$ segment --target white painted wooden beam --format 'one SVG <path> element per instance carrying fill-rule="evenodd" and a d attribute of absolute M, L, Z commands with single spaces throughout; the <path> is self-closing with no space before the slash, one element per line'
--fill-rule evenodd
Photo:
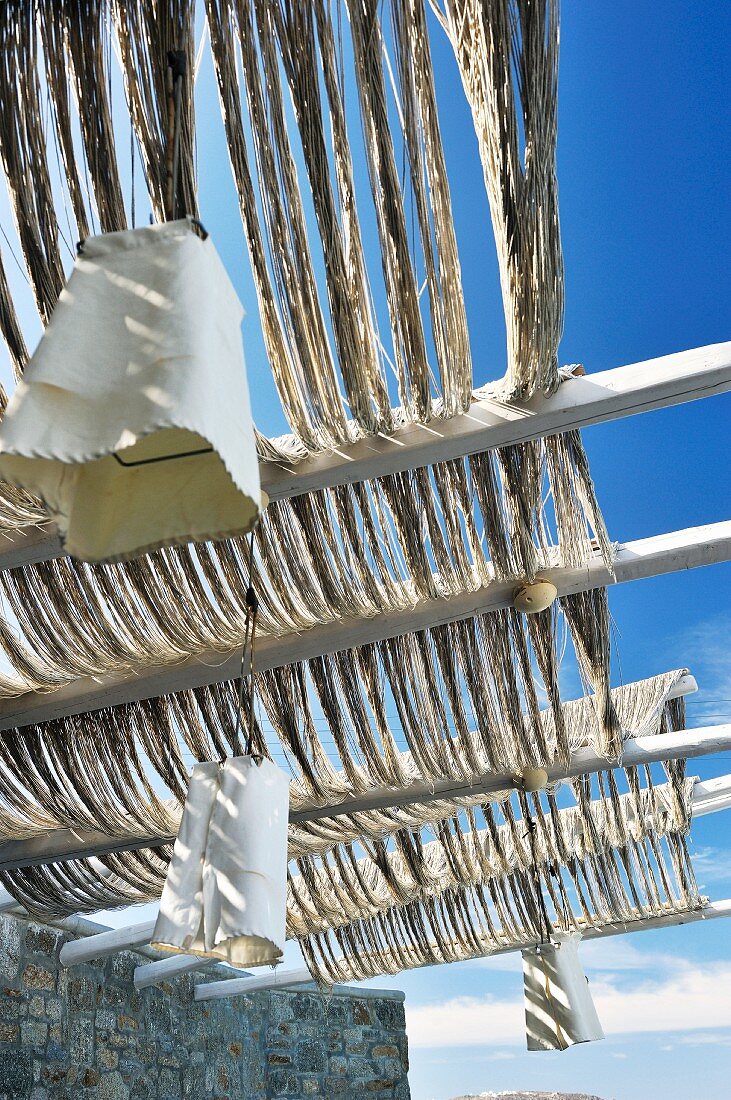
<path fill-rule="evenodd" d="M 711 903 L 701 909 L 682 912 L 672 912 L 621 924 L 613 924 L 582 929 L 582 939 L 586 940 L 602 938 L 731 917 L 731 898 Z M 307 968 L 275 970 L 273 974 L 246 978 L 237 978 L 211 983 L 200 983 L 194 988 L 195 1001 L 222 999 L 270 989 L 287 989 L 313 981 Z M 521 947 L 509 946 L 499 948 L 484 957 L 520 952 Z"/>
<path fill-rule="evenodd" d="M 694 818 L 731 808 L 731 773 L 704 781 L 697 780 L 693 789 L 692 800 L 692 810 Z"/>
<path fill-rule="evenodd" d="M 289 466 L 265 462 L 260 465 L 261 484 L 271 500 L 290 498 L 327 487 L 354 483 L 537 438 L 719 394 L 731 389 L 731 341 L 698 348 L 565 381 L 552 397 L 535 396 L 530 402 L 506 404 L 487 397 L 473 402 L 468 411 L 444 421 L 436 420 L 427 425 L 409 424 L 389 436 L 368 437 L 343 449 Z M 62 553 L 58 535 L 50 528 L 33 527 L 7 533 L 0 545 L 0 568 L 12 568 L 57 557 Z"/>
<path fill-rule="evenodd" d="M 194 993 L 196 1001 L 208 1000 L 282 988 L 291 988 L 299 985 L 312 983 L 313 979 L 307 967 L 283 969 L 278 967 L 265 973 L 249 977 L 240 977 L 212 983 L 201 983 L 196 985 Z M 217 986 L 223 991 L 219 994 L 214 992 Z"/>
<path fill-rule="evenodd" d="M 155 921 L 149 921 L 130 926 L 114 929 L 68 942 L 62 946 L 59 957 L 61 964 L 68 967 L 111 955 L 120 951 L 149 944 L 154 930 Z"/>
<path fill-rule="evenodd" d="M 208 651 L 175 664 L 148 667 L 96 677 L 83 677 L 53 692 L 30 692 L 0 701 L 0 731 L 15 728 L 221 682 L 238 678 L 241 658 L 239 649 L 227 653 Z M 516 580 L 497 581 L 475 592 L 464 592 L 451 597 L 422 600 L 407 610 L 382 614 L 369 618 L 347 618 L 281 637 L 257 637 L 256 670 L 262 671 L 467 618 L 512 605 Z M 560 596 L 731 560 L 731 520 L 630 542 L 618 549 L 613 579 L 599 554 L 583 568 L 546 567 L 540 574 L 554 583 Z"/>
<path fill-rule="evenodd" d="M 478 800 L 481 796 L 515 788 L 517 778 L 507 773 L 491 773 L 467 782 L 443 781 L 435 783 L 418 782 L 405 788 L 381 788 L 370 794 L 323 806 L 303 807 L 291 812 L 289 821 L 294 824 L 374 809 L 392 808 L 409 804 L 466 798 Z M 8 840 L 0 845 L 0 870 L 11 870 L 29 866 L 93 856 L 114 851 L 147 848 L 174 841 L 174 835 L 158 835 L 123 839 L 96 833 L 86 834 L 80 830 L 53 830 L 32 840 Z M 627 740 L 621 764 L 628 767 L 681 758 L 693 758 L 731 750 L 731 724 L 727 724 Z M 616 762 L 597 755 L 593 749 L 580 749 L 573 755 L 568 769 L 556 765 L 549 770 L 549 782 L 557 782 L 583 774 L 590 774 L 617 766 Z"/>
<path fill-rule="evenodd" d="M 566 380 L 552 397 L 536 396 L 528 402 L 505 404 L 486 397 L 473 403 L 467 412 L 444 421 L 436 420 L 427 425 L 410 424 L 388 437 L 369 438 L 348 447 L 347 451 L 321 456 L 286 470 L 263 464 L 263 485 L 272 500 L 332 486 L 352 483 L 493 449 L 718 394 L 731 390 L 731 342 L 725 342 Z"/>
<path fill-rule="evenodd" d="M 197 970 L 203 970 L 213 965 L 214 960 L 183 954 L 171 954 L 170 957 L 150 962 L 136 967 L 133 978 L 135 989 L 139 991 L 146 988 L 154 986 L 189 972 Z"/>
<path fill-rule="evenodd" d="M 67 943 L 61 948 L 60 959 L 63 966 L 71 966 L 148 944 L 154 931 L 155 920 L 107 931 Z M 134 978 L 135 989 L 143 989 L 186 972 L 212 966 L 212 960 L 184 954 L 171 954 L 169 957 L 136 967 Z M 692 811 L 694 817 L 722 810 L 731 805 L 731 773 L 708 781 L 696 781 L 692 794 Z M 256 976 L 244 975 L 247 991 L 312 981 L 307 969 L 294 971 L 277 970 Z M 9 909 L 18 905 L 7 892 L 2 892 L 12 904 Z"/>
<path fill-rule="evenodd" d="M 291 814 L 291 823 L 301 823 L 339 815 L 393 808 L 410 804 L 491 795 L 516 788 L 516 777 L 508 773 L 492 773 L 467 782 L 456 782 L 452 779 L 433 782 L 419 781 L 403 788 L 381 788 L 362 796 L 356 796 L 325 807 L 297 810 Z M 625 740 L 621 763 L 623 767 L 640 766 L 666 760 L 704 756 L 731 749 L 731 724 L 727 724 Z M 552 784 L 581 775 L 612 769 L 617 763 L 597 754 L 593 748 L 582 748 L 573 753 L 568 767 L 555 765 L 548 769 L 548 782 Z"/>

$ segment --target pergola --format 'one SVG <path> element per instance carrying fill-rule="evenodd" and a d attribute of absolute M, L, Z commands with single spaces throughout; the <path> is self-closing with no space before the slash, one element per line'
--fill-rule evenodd
<path fill-rule="evenodd" d="M 421 0 L 169 0 L 9 0 L 0 7 L 0 151 L 15 221 L 15 238 L 41 321 L 47 322 L 67 278 L 66 221 L 77 238 L 130 226 L 119 115 L 127 117 L 155 221 L 166 220 L 167 97 L 164 60 L 170 49 L 186 53 L 180 161 L 185 212 L 198 218 L 195 72 L 210 51 L 268 362 L 291 435 L 258 439 L 261 482 L 271 502 L 254 538 L 251 564 L 243 538 L 168 548 L 120 565 L 87 565 L 68 558 L 40 502 L 9 485 L 0 484 L 0 647 L 0 877 L 3 908 L 51 920 L 160 897 L 192 763 L 241 753 L 237 707 L 259 750 L 292 770 L 288 934 L 301 945 L 308 968 L 197 986 L 199 1000 L 317 979 L 324 985 L 527 947 L 537 939 L 542 914 L 591 938 L 730 915 L 731 901 L 710 902 L 698 891 L 685 839 L 693 817 L 731 806 L 731 775 L 705 782 L 685 778 L 685 760 L 731 748 L 731 725 L 686 729 L 683 699 L 698 686 L 686 668 L 612 690 L 607 588 L 731 559 L 731 520 L 623 544 L 605 527 L 578 430 L 731 390 L 731 342 L 593 373 L 558 365 L 564 291 L 556 174 L 558 6 L 555 0 L 447 0 L 430 8 Z M 452 198 L 460 186 L 442 145 L 445 79 L 431 64 L 433 37 L 446 34 L 454 50 L 453 92 L 464 96 L 474 121 L 476 141 L 496 245 L 507 333 L 507 367 L 501 382 L 475 390 Z M 261 605 L 253 713 L 237 690 L 250 570 Z M 67 944 L 61 958 L 68 965 L 151 941 L 152 925 L 146 922 Z M 29 356 L 8 278 L 0 265 L 0 326 L 17 381 Z M 538 579 L 554 584 L 558 602 L 532 616 L 515 609 L 515 590 Z M 179 956 L 137 968 L 140 989 L 202 964 L 197 957 Z M 582 699 L 564 700 L 560 684 L 562 645 L 571 643 L 586 690 Z M 550 783 L 543 793 L 526 793 L 521 778 L 529 767 L 545 767 Z M 520 825 L 530 818 L 536 828 L 531 844 Z"/>

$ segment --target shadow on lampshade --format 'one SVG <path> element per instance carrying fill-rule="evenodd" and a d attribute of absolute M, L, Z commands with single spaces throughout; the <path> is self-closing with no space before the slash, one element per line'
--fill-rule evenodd
<path fill-rule="evenodd" d="M 17 386 L 0 427 L 0 477 L 40 497 L 59 530 L 67 553 L 86 561 L 114 561 L 134 557 L 158 547 L 247 533 L 258 520 L 261 500 L 258 465 L 240 330 L 243 308 L 210 239 L 199 234 L 191 218 L 87 239 L 82 246 L 72 273 L 22 381 Z"/>
<path fill-rule="evenodd" d="M 551 942 L 522 952 L 524 976 L 525 1009 L 528 1051 L 563 1050 L 573 1045 L 603 1039 L 604 1035 L 578 955 L 579 932 L 552 932 Z"/>
<path fill-rule="evenodd" d="M 245 756 L 227 759 L 222 765 L 210 761 L 194 766 L 181 822 L 165 884 L 152 942 L 154 948 L 215 959 L 242 968 L 276 964 L 283 955 L 286 931 L 287 863 L 289 800 L 289 777 L 270 760 Z"/>

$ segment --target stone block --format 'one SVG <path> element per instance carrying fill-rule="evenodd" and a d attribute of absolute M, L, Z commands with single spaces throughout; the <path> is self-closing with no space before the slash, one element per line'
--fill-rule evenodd
<path fill-rule="evenodd" d="M 292 1003 L 293 999 L 291 994 L 279 993 L 272 993 L 270 996 L 270 1020 L 272 1024 L 280 1023 L 292 1020 L 294 1016 L 293 1007 Z"/>
<path fill-rule="evenodd" d="M 7 1049 L 0 1049 L 0 1100 L 15 1100 L 19 1097 L 24 1097 L 30 1093 L 33 1082 L 32 1075 L 32 1054 L 27 1050 Z"/>
<path fill-rule="evenodd" d="M 298 1083 L 296 1074 L 286 1069 L 274 1069 L 267 1076 L 267 1091 L 271 1097 L 283 1097 L 290 1093 L 296 1093 L 298 1089 Z"/>
<path fill-rule="evenodd" d="M 22 925 L 17 921 L 7 917 L 0 917 L 0 975 L 7 979 L 13 978 L 17 975 L 20 963 L 21 953 L 21 937 Z"/>
<path fill-rule="evenodd" d="M 338 996 L 332 996 L 326 1004 L 325 1012 L 326 1018 L 328 1023 L 334 1025 L 343 1025 L 351 1019 L 351 1002 L 349 998 Z"/>
<path fill-rule="evenodd" d="M 108 1047 L 102 1042 L 97 1039 L 96 1062 L 103 1069 L 113 1069 L 117 1068 L 119 1060 L 119 1055 L 116 1051 Z"/>
<path fill-rule="evenodd" d="M 367 1003 L 363 1001 L 354 1000 L 352 1003 L 352 1009 L 353 1023 L 356 1025 L 367 1025 L 371 1023 L 371 1015 L 369 1007 Z"/>
<path fill-rule="evenodd" d="M 299 1042 L 297 1048 L 296 1067 L 299 1072 L 325 1072 L 327 1056 L 321 1039 L 307 1039 Z"/>
<path fill-rule="evenodd" d="M 319 995 L 300 993 L 291 996 L 292 1006 L 292 1014 L 294 1019 L 300 1021 L 311 1021 L 313 1022 L 322 1021 L 324 1014 L 323 998 Z"/>
<path fill-rule="evenodd" d="M 27 1015 L 27 1002 L 23 994 L 19 991 L 7 988 L 5 988 L 0 995 L 0 1019 L 10 1021 L 19 1019 Z"/>
<path fill-rule="evenodd" d="M 27 928 L 25 938 L 25 951 L 30 954 L 41 954 L 48 957 L 54 956 L 63 935 L 49 927 L 34 924 L 30 924 Z"/>
<path fill-rule="evenodd" d="M 326 1077 L 324 1084 L 324 1095 L 329 1098 L 335 1096 L 344 1096 L 349 1090 L 349 1084 L 346 1078 L 340 1077 Z"/>
<path fill-rule="evenodd" d="M 384 1029 L 398 1031 L 403 1031 L 405 1027 L 405 1012 L 403 1002 L 397 1000 L 385 999 L 379 999 L 374 1002 L 374 1009 L 377 1020 Z"/>
<path fill-rule="evenodd" d="M 96 1092 L 95 1100 L 130 1100 L 130 1091 L 119 1072 L 115 1070 L 109 1073 L 103 1074 L 100 1079 Z"/>
<path fill-rule="evenodd" d="M 44 1051 L 48 1037 L 48 1025 L 44 1022 L 37 1020 L 26 1020 L 21 1025 L 21 1041 L 24 1048 L 32 1048 L 37 1051 Z"/>
<path fill-rule="evenodd" d="M 55 977 L 53 973 L 44 967 L 29 963 L 24 968 L 21 978 L 22 983 L 27 989 L 52 991 L 55 987 Z"/>
<path fill-rule="evenodd" d="M 130 1092 L 130 1100 L 155 1100 L 157 1090 L 153 1083 L 144 1079 L 137 1079 L 131 1087 Z M 194 1093 L 184 1093 L 185 1096 L 194 1096 Z M 197 1094 L 202 1096 L 202 1093 Z"/>
<path fill-rule="evenodd" d="M 400 1057 L 400 1052 L 398 1047 L 392 1044 L 377 1044 L 372 1047 L 370 1052 L 372 1057 L 377 1058 L 396 1058 Z"/>
<path fill-rule="evenodd" d="M 68 996 L 71 1007 L 78 1011 L 88 1011 L 94 1009 L 97 1003 L 98 984 L 96 978 L 86 974 L 74 974 L 68 981 Z"/>
<path fill-rule="evenodd" d="M 91 1019 L 86 1017 L 80 1017 L 71 1021 L 69 1032 L 69 1053 L 72 1063 L 79 1065 L 91 1062 L 93 1057 L 93 1028 Z"/>
<path fill-rule="evenodd" d="M 347 1059 L 344 1057 L 339 1055 L 337 1056 L 330 1056 L 328 1060 L 328 1072 L 332 1075 L 345 1075 L 347 1071 Z"/>

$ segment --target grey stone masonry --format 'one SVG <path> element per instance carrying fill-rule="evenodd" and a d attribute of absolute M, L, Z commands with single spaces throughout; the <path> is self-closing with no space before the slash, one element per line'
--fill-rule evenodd
<path fill-rule="evenodd" d="M 309 987 L 292 992 L 280 990 L 196 1003 L 192 997 L 195 982 L 220 977 L 222 968 L 184 975 L 159 987 L 135 992 L 132 972 L 145 958 L 131 950 L 68 969 L 59 965 L 59 948 L 70 936 L 56 928 L 5 915 L 0 917 L 0 1100 L 265 1100 L 319 1097 L 328 1100 L 410 1100 L 403 993 L 342 987 L 328 997 Z"/>

